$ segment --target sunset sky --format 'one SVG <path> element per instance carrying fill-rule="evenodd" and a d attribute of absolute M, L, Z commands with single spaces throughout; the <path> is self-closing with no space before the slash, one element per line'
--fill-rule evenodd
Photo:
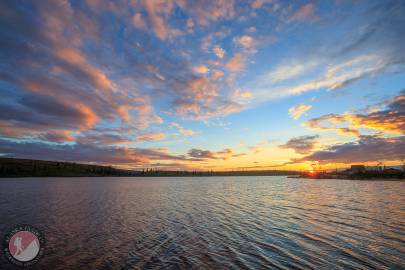
<path fill-rule="evenodd" d="M 155 0 L 19 1 L 0 1 L 0 156 L 104 164 L 133 169 L 147 168 L 201 170 L 278 169 L 308 169 L 317 162 L 324 168 L 343 167 L 353 163 L 378 164 L 400 164 L 405 155 L 405 1 L 347 1 L 343 0 L 307 1 L 258 0 L 252 1 L 215 0 Z"/>

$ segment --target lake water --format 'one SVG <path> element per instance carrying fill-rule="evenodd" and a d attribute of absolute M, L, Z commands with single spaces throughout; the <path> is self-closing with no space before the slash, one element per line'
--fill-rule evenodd
<path fill-rule="evenodd" d="M 19 223 L 28 223 L 37 227 L 45 234 L 47 241 L 45 254 L 34 269 L 274 269 L 405 269 L 405 182 L 289 179 L 285 177 L 198 177 L 192 178 L 50 178 L 0 179 L 0 230 L 2 238 L 6 230 Z M 1 251 L 0 256 L 0 269 L 15 269 L 6 260 Z"/>

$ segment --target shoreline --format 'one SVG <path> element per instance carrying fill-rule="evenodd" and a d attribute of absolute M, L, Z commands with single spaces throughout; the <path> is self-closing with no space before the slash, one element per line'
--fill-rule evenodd
<path fill-rule="evenodd" d="M 388 181 L 405 182 L 405 178 L 388 178 L 390 177 L 384 178 L 383 177 L 377 178 L 358 178 L 340 177 L 317 177 L 301 176 L 297 177 L 292 176 L 287 178 L 291 178 L 309 179 L 314 180 L 346 180 L 365 181 Z"/>

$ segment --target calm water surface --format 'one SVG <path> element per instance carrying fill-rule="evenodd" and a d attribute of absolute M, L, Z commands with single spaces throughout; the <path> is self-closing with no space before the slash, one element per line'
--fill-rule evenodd
<path fill-rule="evenodd" d="M 207 178 L 62 178 L 0 179 L 0 232 L 2 237 L 9 228 L 18 223 L 30 223 L 45 232 L 47 240 L 46 253 L 34 269 L 274 269 L 405 269 L 405 182 L 389 182 L 289 179 L 285 177 L 211 177 Z M 0 252 L 0 269 L 14 269 L 5 259 Z"/>

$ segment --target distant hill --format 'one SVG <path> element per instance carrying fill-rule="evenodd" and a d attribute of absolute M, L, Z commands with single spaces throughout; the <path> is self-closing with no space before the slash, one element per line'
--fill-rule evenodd
<path fill-rule="evenodd" d="M 49 177 L 53 176 L 66 177 L 93 176 L 135 176 L 138 172 L 134 171 L 117 169 L 110 166 L 102 166 L 98 165 L 82 164 L 67 162 L 49 161 L 25 159 L 4 158 L 0 158 L 0 177 Z"/>
<path fill-rule="evenodd" d="M 140 171 L 119 169 L 109 166 L 82 164 L 70 162 L 48 161 L 41 160 L 21 159 L 0 157 L 0 177 L 83 177 L 120 176 L 145 177 L 150 177 L 165 176 L 169 177 L 194 176 L 258 176 L 293 175 L 300 174 L 296 171 L 271 170 L 255 171 L 210 171 L 206 172 L 198 171 L 167 171 L 148 169 Z"/>

